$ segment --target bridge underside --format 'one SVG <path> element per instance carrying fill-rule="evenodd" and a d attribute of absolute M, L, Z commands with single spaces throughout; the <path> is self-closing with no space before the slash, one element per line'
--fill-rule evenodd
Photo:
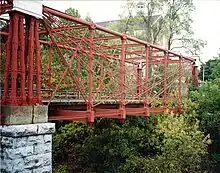
<path fill-rule="evenodd" d="M 82 102 L 72 103 L 68 101 L 69 102 L 58 102 L 54 103 L 54 102 L 49 105 L 49 120 L 59 120 L 74 121 L 87 122 L 88 120 L 89 113 L 87 110 L 87 106 L 86 104 Z M 147 117 L 151 114 L 166 112 L 182 113 L 182 108 L 177 106 L 169 107 L 164 106 L 144 108 L 144 106 L 143 102 L 135 103 L 130 103 L 125 106 L 126 116 L 142 116 Z M 94 118 L 107 118 L 122 119 L 120 115 L 120 104 L 118 103 L 102 103 L 104 104 L 100 104 L 94 108 Z"/>
<path fill-rule="evenodd" d="M 94 118 L 99 117 L 125 119 L 127 115 L 138 116 L 148 116 L 152 113 L 163 112 L 168 109 L 175 111 L 180 111 L 182 106 L 182 98 L 187 95 L 187 89 L 190 82 L 197 83 L 196 73 L 195 60 L 191 58 L 166 50 L 146 42 L 108 29 L 50 8 L 43 5 L 43 18 L 41 19 L 25 15 L 19 12 L 7 10 L 7 5 L 2 13 L 10 13 L 10 20 L 4 19 L 0 19 L 5 25 L 1 31 L 1 66 L 2 71 L 1 75 L 2 105 L 32 105 L 45 104 L 49 106 L 49 115 L 51 120 L 66 120 L 94 122 Z"/>

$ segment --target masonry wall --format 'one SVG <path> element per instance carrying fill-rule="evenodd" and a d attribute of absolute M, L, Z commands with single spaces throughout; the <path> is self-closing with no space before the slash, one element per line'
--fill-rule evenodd
<path fill-rule="evenodd" d="M 1 155 L 1 173 L 16 173 L 20 172 L 27 173 L 52 173 L 52 134 L 55 130 L 55 123 L 43 123 L 41 124 L 16 125 L 4 126 L 0 126 L 1 140 L 0 157 Z"/>

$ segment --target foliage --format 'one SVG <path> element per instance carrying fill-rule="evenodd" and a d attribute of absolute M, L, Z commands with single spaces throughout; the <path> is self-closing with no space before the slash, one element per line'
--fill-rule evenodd
<path fill-rule="evenodd" d="M 54 138 L 53 151 L 55 166 L 62 164 L 68 164 L 68 172 L 106 172 L 110 173 L 137 172 L 149 173 L 162 172 L 178 173 L 197 172 L 201 171 L 201 157 L 206 154 L 206 146 L 209 141 L 208 136 L 206 139 L 202 132 L 198 130 L 198 123 L 190 124 L 188 120 L 183 116 L 169 115 L 153 115 L 148 119 L 141 117 L 134 117 L 128 118 L 122 125 L 117 121 L 109 119 L 99 119 L 92 128 L 83 124 L 73 123 L 60 128 Z"/>
<path fill-rule="evenodd" d="M 149 165 L 153 164 L 147 172 L 156 172 L 160 170 L 166 170 L 165 172 L 175 173 L 176 172 L 200 172 L 201 156 L 206 155 L 206 148 L 210 141 L 208 137 L 204 138 L 204 134 L 200 131 L 199 132 L 199 127 L 197 122 L 191 125 L 187 120 L 187 118 L 183 116 L 166 115 L 159 118 L 158 124 L 156 130 L 158 134 L 163 135 L 162 142 L 160 146 L 160 153 L 154 158 L 150 159 Z M 157 167 L 154 166 L 157 165 Z"/>
<path fill-rule="evenodd" d="M 218 78 L 213 81 L 207 82 L 202 86 L 196 90 L 195 91 L 191 91 L 190 96 L 191 99 L 194 103 L 194 107 L 192 104 L 190 112 L 192 109 L 196 114 L 196 118 L 200 120 L 200 126 L 201 130 L 205 132 L 206 134 L 210 134 L 210 136 L 212 140 L 212 144 L 211 144 L 209 149 L 210 155 L 213 159 L 219 163 L 220 149 L 220 117 L 219 119 L 220 113 L 220 78 Z"/>
<path fill-rule="evenodd" d="M 53 161 L 56 163 L 62 164 L 66 164 L 71 166 L 71 169 L 73 169 L 76 171 L 79 169 L 81 169 L 80 164 L 82 162 L 80 154 L 84 152 L 83 147 L 87 140 L 86 139 L 90 136 L 92 132 L 91 128 L 84 124 L 76 123 L 72 123 L 60 128 L 55 136 L 53 140 Z"/>
<path fill-rule="evenodd" d="M 200 53 L 200 49 L 205 46 L 206 43 L 203 40 L 195 38 L 194 32 L 192 26 L 192 22 L 193 22 L 191 14 L 195 11 L 195 7 L 192 0 L 155 0 L 143 1 L 127 0 L 126 4 L 123 8 L 124 10 L 120 17 L 121 17 L 120 22 L 116 22 L 110 23 L 109 27 L 120 32 L 123 32 L 155 44 L 163 45 L 170 50 L 183 50 L 187 53 L 195 55 Z"/>
<path fill-rule="evenodd" d="M 219 55 L 213 58 L 215 59 L 211 59 L 207 61 L 207 62 L 203 64 L 200 71 L 199 70 L 199 75 L 198 75 L 201 81 L 203 78 L 203 67 L 204 69 L 204 80 L 213 80 L 217 78 L 220 78 L 220 54 L 217 54 Z"/>
<path fill-rule="evenodd" d="M 66 9 L 65 12 L 65 13 L 70 15 L 76 17 L 80 18 L 81 16 L 78 10 L 70 7 L 71 8 Z M 62 19 L 62 22 L 66 25 L 73 25 L 74 23 L 65 19 Z"/>

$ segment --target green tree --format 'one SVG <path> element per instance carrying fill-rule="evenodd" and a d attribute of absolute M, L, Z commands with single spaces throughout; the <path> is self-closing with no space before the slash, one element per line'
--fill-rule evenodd
<path fill-rule="evenodd" d="M 220 169 L 220 117 L 219 119 L 220 113 L 220 78 L 215 79 L 215 80 L 207 82 L 196 90 L 191 92 L 190 95 L 191 100 L 195 103 L 194 104 L 189 111 L 194 111 L 196 114 L 197 120 L 198 118 L 200 122 L 200 126 L 201 130 L 205 132 L 206 134 L 210 134 L 210 136 L 212 140 L 212 144 L 210 145 L 209 152 L 211 156 L 212 156 L 214 160 L 218 161 L 218 166 Z"/>
<path fill-rule="evenodd" d="M 163 45 L 170 50 L 182 50 L 188 53 L 195 55 L 199 54 L 201 49 L 206 44 L 203 40 L 195 38 L 192 26 L 192 22 L 193 22 L 191 14 L 194 12 L 195 8 L 192 0 L 157 0 L 141 1 L 127 0 L 126 4 L 123 8 L 124 10 L 121 16 L 121 20 L 118 24 L 117 22 L 110 24 L 110 28 L 135 36 L 141 39 L 146 40 L 154 44 L 158 44 Z"/>
<path fill-rule="evenodd" d="M 61 128 L 55 136 L 53 141 L 54 141 L 53 153 L 55 164 L 61 169 L 68 168 L 68 172 L 82 172 L 86 173 L 93 172 L 100 173 L 104 172 L 113 173 L 130 173 L 134 172 L 147 173 L 154 173 L 158 172 L 165 173 L 183 173 L 202 172 L 201 167 L 202 157 L 205 157 L 207 144 L 210 142 L 208 137 L 205 137 L 203 133 L 198 128 L 198 122 L 191 122 L 184 116 L 168 115 L 162 115 L 152 116 L 148 119 L 141 117 L 134 117 L 126 119 L 125 123 L 121 124 L 116 121 L 109 119 L 102 119 L 97 121 L 92 128 L 82 124 L 70 124 Z M 61 163 L 69 166 L 63 167 L 59 167 Z"/>
<path fill-rule="evenodd" d="M 70 7 L 71 8 L 66 9 L 65 12 L 65 13 L 75 17 L 80 18 L 81 16 L 78 10 Z M 70 21 L 63 19 L 62 18 L 62 22 L 66 25 L 74 25 L 74 23 Z"/>
<path fill-rule="evenodd" d="M 198 75 L 201 81 L 203 78 L 203 67 L 204 69 L 204 80 L 213 80 L 219 78 L 220 78 L 220 54 L 213 58 L 215 59 L 211 59 L 207 61 L 207 62 L 202 65 Z"/>

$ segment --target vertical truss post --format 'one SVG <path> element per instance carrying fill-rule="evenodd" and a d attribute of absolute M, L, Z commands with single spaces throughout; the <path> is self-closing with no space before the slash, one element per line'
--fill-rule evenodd
<path fill-rule="evenodd" d="M 94 53 L 94 44 L 93 40 L 95 27 L 95 24 L 92 23 L 89 30 L 90 31 L 89 42 L 90 46 L 89 59 L 89 76 L 88 87 L 89 93 L 87 105 L 88 118 L 88 122 L 91 123 L 95 122 L 94 121 L 94 117 L 93 102 L 93 92 L 92 94 L 93 88 L 92 84 L 93 80 L 93 69 Z"/>
<path fill-rule="evenodd" d="M 79 79 L 77 79 L 79 83 L 81 79 L 80 76 L 81 68 L 81 64 L 80 60 L 81 62 L 79 54 L 79 50 L 77 50 L 77 56 L 76 54 L 77 62 L 77 77 Z"/>
<path fill-rule="evenodd" d="M 198 80 L 197 76 L 198 74 L 197 69 L 197 65 L 196 67 L 195 62 L 193 62 L 192 67 L 192 81 L 195 86 L 198 87 Z"/>
<path fill-rule="evenodd" d="M 179 109 L 181 109 L 182 99 L 182 56 L 180 56 L 179 59 L 179 72 L 178 87 L 178 99 Z"/>
<path fill-rule="evenodd" d="M 29 17 L 26 17 L 25 20 L 25 68 L 27 73 L 28 67 L 28 60 L 29 62 L 28 57 L 28 53 L 29 49 L 28 51 L 29 40 L 29 36 L 30 32 L 29 34 L 30 22 Z M 26 77 L 27 79 L 27 75 L 26 73 Z"/>
<path fill-rule="evenodd" d="M 126 34 L 125 36 L 124 34 L 121 38 L 121 44 L 122 44 L 121 48 L 121 52 L 120 67 L 120 76 L 119 80 L 120 96 L 119 110 L 121 118 L 123 121 L 126 117 L 125 102 L 124 98 L 125 100 L 125 41 L 127 38 Z"/>
<path fill-rule="evenodd" d="M 25 105 L 27 104 L 32 105 L 36 103 L 41 103 L 40 92 L 40 49 L 38 31 L 38 24 L 37 20 L 33 17 L 29 16 L 24 17 L 24 14 L 13 11 L 14 12 L 10 12 L 9 36 L 8 38 L 6 54 L 5 74 L 4 79 L 4 90 L 2 102 L 3 105 L 17 106 L 18 105 Z M 35 83 L 34 78 L 34 69 L 36 69 L 36 80 L 37 98 L 38 99 L 34 100 L 33 91 L 34 89 L 33 84 Z M 28 88 L 28 92 L 26 95 L 26 86 Z"/>
<path fill-rule="evenodd" d="M 19 17 L 17 13 L 14 13 L 13 18 L 13 27 L 12 44 L 12 49 L 11 66 L 11 88 L 10 103 L 8 104 L 15 105 L 17 104 L 17 77 L 18 55 L 18 23 Z"/>
<path fill-rule="evenodd" d="M 163 102 L 164 106 L 167 106 L 167 60 L 169 55 L 167 54 L 170 54 L 166 51 L 165 53 L 164 51 L 164 83 L 163 90 L 164 88 L 163 98 Z"/>
<path fill-rule="evenodd" d="M 146 51 L 145 49 L 146 53 L 145 66 L 145 98 L 144 103 L 145 115 L 148 116 L 150 115 L 149 110 L 148 94 L 149 80 L 149 54 L 150 46 L 148 45 L 145 47 Z"/>
<path fill-rule="evenodd" d="M 101 91 L 103 87 L 103 83 L 104 73 L 104 57 L 102 57 L 101 60 L 100 65 L 101 63 L 100 70 L 100 75 L 99 82 L 100 82 L 99 89 L 101 95 Z"/>
<path fill-rule="evenodd" d="M 51 68 L 52 62 L 52 51 L 53 47 L 51 43 L 49 45 L 49 52 L 48 67 L 48 85 L 49 89 L 52 89 L 51 83 L 52 73 L 52 66 Z"/>
<path fill-rule="evenodd" d="M 40 48 L 39 35 L 38 31 L 39 25 L 39 23 L 36 19 L 35 24 L 35 31 L 34 29 L 35 37 L 35 47 L 36 45 L 35 53 L 36 57 L 35 58 L 36 74 L 36 91 L 37 103 L 41 103 L 42 101 L 40 91 L 40 78 L 41 80 L 40 75 L 41 75 L 40 72 L 40 63 L 41 65 L 40 60 L 41 62 L 40 57 Z"/>
<path fill-rule="evenodd" d="M 192 82 L 195 86 L 195 70 L 194 65 L 195 67 L 195 62 L 193 62 L 191 67 L 192 73 Z"/>
<path fill-rule="evenodd" d="M 21 95 L 20 93 L 21 99 L 21 104 L 24 105 L 26 104 L 26 99 L 25 82 L 25 78 L 26 74 L 24 73 L 26 73 L 25 68 L 25 46 L 24 29 L 24 17 L 25 16 L 21 15 L 19 17 L 19 32 L 20 48 L 20 70 L 21 76 L 21 80 L 20 84 L 21 82 L 20 88 L 21 86 Z"/>
<path fill-rule="evenodd" d="M 28 49 L 28 61 L 29 59 L 28 64 L 28 103 L 29 105 L 33 104 L 33 76 L 34 68 L 33 70 L 34 56 L 34 19 L 32 18 L 30 18 L 29 36 Z"/>
<path fill-rule="evenodd" d="M 197 66 L 194 66 L 195 70 L 195 86 L 198 87 L 198 70 Z"/>
<path fill-rule="evenodd" d="M 136 83 L 137 87 L 136 86 L 137 92 L 136 90 L 138 98 L 139 99 L 140 99 L 142 94 L 141 90 L 142 91 L 141 85 L 142 87 L 142 63 L 139 63 L 137 66 L 137 83 L 136 81 L 137 85 Z"/>
<path fill-rule="evenodd" d="M 10 73 L 9 68 L 10 70 L 11 58 L 11 44 L 12 40 L 13 26 L 14 28 L 13 23 L 13 14 L 10 14 L 10 20 L 9 29 L 9 33 L 7 45 L 6 52 L 6 62 L 5 66 L 4 81 L 4 90 L 3 95 L 2 104 L 8 104 L 7 101 L 8 101 L 9 91 L 9 83 L 11 82 L 10 79 L 11 74 Z"/>

